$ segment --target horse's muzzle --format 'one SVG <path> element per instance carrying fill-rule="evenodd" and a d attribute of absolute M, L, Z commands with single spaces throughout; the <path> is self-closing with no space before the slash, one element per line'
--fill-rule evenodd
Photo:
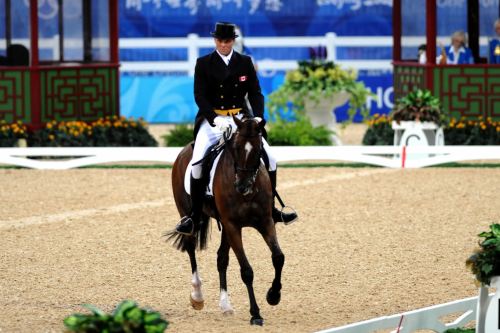
<path fill-rule="evenodd" d="M 249 195 L 253 193 L 253 181 L 252 183 L 251 179 L 247 179 L 241 180 L 237 179 L 234 183 L 234 184 L 236 191 L 244 196 L 245 196 Z"/>

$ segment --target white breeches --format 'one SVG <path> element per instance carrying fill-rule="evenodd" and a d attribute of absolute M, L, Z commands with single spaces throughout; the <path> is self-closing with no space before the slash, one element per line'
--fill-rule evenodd
<path fill-rule="evenodd" d="M 223 133 L 216 127 L 211 127 L 207 120 L 203 120 L 196 137 L 191 163 L 192 167 L 192 176 L 196 179 L 200 179 L 202 175 L 202 164 L 192 165 L 203 158 L 207 149 L 212 145 L 218 142 L 222 137 Z M 277 166 L 276 159 L 272 154 L 270 146 L 264 138 L 262 138 L 263 143 L 263 147 L 266 152 L 269 159 L 269 170 L 272 171 L 276 170 Z M 226 116 L 227 119 L 232 128 L 233 132 L 236 131 L 237 126 L 231 116 Z M 244 116 L 240 114 L 236 116 L 240 119 Z"/>

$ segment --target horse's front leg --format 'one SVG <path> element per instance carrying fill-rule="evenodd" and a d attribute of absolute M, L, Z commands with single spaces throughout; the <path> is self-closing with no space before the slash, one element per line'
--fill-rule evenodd
<path fill-rule="evenodd" d="M 230 302 L 229 297 L 227 290 L 227 269 L 229 262 L 229 253 L 230 247 L 225 234 L 225 230 L 223 230 L 221 236 L 221 243 L 219 248 L 217 252 L 217 268 L 219 273 L 220 289 L 220 298 L 219 305 L 224 315 L 232 315 L 234 312 L 233 308 Z"/>
<path fill-rule="evenodd" d="M 271 286 L 267 294 L 266 299 L 269 305 L 275 305 L 279 304 L 281 296 L 281 279 L 282 269 L 284 265 L 285 257 L 280 248 L 277 237 L 274 222 L 271 221 L 265 229 L 260 231 L 266 243 L 270 249 L 272 254 L 272 260 L 275 271 L 275 276 Z"/>
<path fill-rule="evenodd" d="M 197 263 L 195 253 L 196 241 L 193 237 L 193 241 L 188 245 L 187 251 L 189 255 L 192 271 L 192 275 L 191 282 L 193 289 L 191 292 L 190 299 L 192 307 L 196 310 L 201 310 L 204 306 L 204 300 L 202 290 L 201 288 L 202 284 L 197 267 Z"/>
<path fill-rule="evenodd" d="M 241 277 L 247 288 L 250 304 L 250 310 L 251 318 L 250 323 L 253 325 L 258 325 L 262 326 L 264 321 L 260 314 L 260 310 L 257 304 L 253 287 L 253 270 L 248 261 L 243 248 L 241 233 L 241 228 L 234 227 L 233 224 L 227 223 L 224 225 L 226 228 L 226 237 L 238 260 L 240 267 L 240 271 Z"/>

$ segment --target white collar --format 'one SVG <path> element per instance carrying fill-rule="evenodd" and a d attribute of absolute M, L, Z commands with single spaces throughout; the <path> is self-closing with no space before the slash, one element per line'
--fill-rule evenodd
<path fill-rule="evenodd" d="M 228 65 L 231 59 L 233 52 L 233 48 L 231 51 L 227 56 L 222 55 L 216 48 L 216 51 L 218 54 L 222 59 L 226 65 Z"/>
<path fill-rule="evenodd" d="M 461 53 L 465 53 L 466 51 L 464 47 L 462 45 L 455 53 L 455 48 L 454 50 L 453 45 L 451 45 L 450 48 L 450 52 L 452 52 L 456 54 Z"/>

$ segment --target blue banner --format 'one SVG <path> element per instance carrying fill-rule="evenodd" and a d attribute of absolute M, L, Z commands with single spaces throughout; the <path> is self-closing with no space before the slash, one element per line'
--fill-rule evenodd
<path fill-rule="evenodd" d="M 126 117 L 142 118 L 151 123 L 193 123 L 198 109 L 193 97 L 193 78 L 186 76 L 134 76 L 125 74 L 121 76 L 120 91 L 121 114 Z M 369 98 L 367 102 L 371 108 L 371 113 L 387 114 L 392 108 L 393 104 L 392 72 L 360 72 L 359 78 L 375 96 Z M 260 78 L 261 85 L 264 96 L 266 96 L 279 87 L 284 82 L 284 73 L 279 73 L 273 76 Z M 348 106 L 347 104 L 334 111 L 339 122 L 346 120 L 348 117 L 347 112 Z M 357 116 L 354 121 L 361 121 L 361 117 Z"/>
<path fill-rule="evenodd" d="M 340 35 L 390 35 L 392 31 L 391 20 L 392 14 L 392 0 L 318 0 L 314 1 L 292 0 L 138 0 L 120 0 L 120 37 L 168 36 L 185 36 L 190 33 L 196 33 L 202 36 L 209 36 L 216 21 L 229 21 L 239 25 L 246 36 L 306 36 L 323 35 L 327 32 L 334 31 Z"/>

